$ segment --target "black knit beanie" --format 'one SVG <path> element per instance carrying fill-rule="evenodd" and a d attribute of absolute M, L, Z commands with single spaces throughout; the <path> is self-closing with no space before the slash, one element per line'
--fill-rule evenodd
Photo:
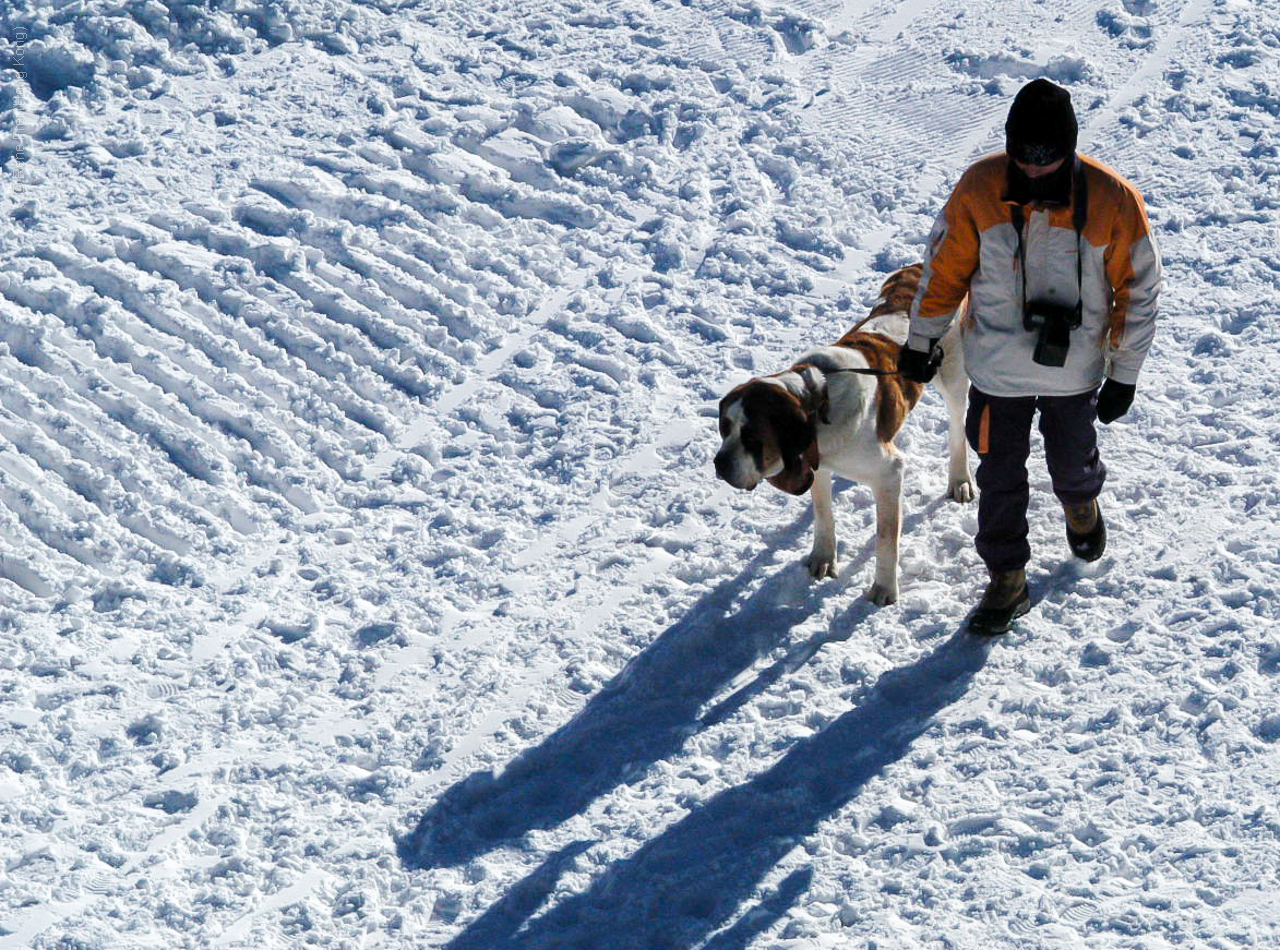
<path fill-rule="evenodd" d="M 1016 96 L 1009 112 L 1006 124 L 1006 151 L 1016 161 L 1032 165 L 1047 165 L 1071 155 L 1075 152 L 1078 133 L 1078 127 L 1069 92 L 1046 79 L 1036 79 L 1024 86 Z"/>

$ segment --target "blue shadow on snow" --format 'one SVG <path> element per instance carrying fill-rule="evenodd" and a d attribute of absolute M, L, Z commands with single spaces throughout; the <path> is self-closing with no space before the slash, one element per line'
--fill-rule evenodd
<path fill-rule="evenodd" d="M 531 830 L 551 829 L 584 810 L 593 800 L 634 777 L 642 769 L 677 753 L 691 735 L 721 720 L 786 673 L 799 667 L 829 641 L 846 638 L 873 607 L 862 600 L 839 620 L 838 628 L 796 646 L 767 670 L 700 716 L 700 710 L 757 660 L 785 642 L 791 630 L 812 615 L 825 598 L 841 593 L 845 584 L 814 584 L 802 564 L 794 563 L 769 575 L 742 603 L 736 603 L 751 580 L 766 572 L 776 549 L 800 551 L 811 517 L 807 516 L 763 541 L 762 551 L 735 576 L 719 584 L 632 661 L 571 720 L 536 747 L 520 754 L 497 776 L 488 771 L 475 773 L 448 789 L 398 843 L 399 856 L 407 866 L 418 869 L 457 866 Z M 857 571 L 869 548 L 843 572 Z"/>
<path fill-rule="evenodd" d="M 940 711 L 960 699 L 988 657 L 992 642 L 959 632 L 914 663 L 883 674 L 857 705 L 816 735 L 799 743 L 771 768 L 745 784 L 723 791 L 604 873 L 584 892 L 567 898 L 524 926 L 533 905 L 527 893 L 549 896 L 560 871 L 548 872 L 548 865 L 573 860 L 562 852 L 511 891 L 524 899 L 505 898 L 453 940 L 447 950 L 599 950 L 685 950 L 725 925 L 767 874 L 804 838 L 853 799 L 869 780 L 903 757 Z M 712 939 L 711 948 L 741 948 L 796 901 L 806 879 L 793 876 L 757 909 Z"/>

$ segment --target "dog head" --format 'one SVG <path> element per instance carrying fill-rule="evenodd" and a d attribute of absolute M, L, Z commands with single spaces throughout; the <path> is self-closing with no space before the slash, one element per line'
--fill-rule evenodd
<path fill-rule="evenodd" d="M 782 386 L 756 378 L 737 387 L 722 399 L 719 408 L 719 429 L 722 441 L 714 462 L 717 476 L 739 490 L 753 490 L 763 479 L 789 494 L 801 495 L 808 491 L 819 463 L 815 413 L 805 406 L 801 398 Z"/>

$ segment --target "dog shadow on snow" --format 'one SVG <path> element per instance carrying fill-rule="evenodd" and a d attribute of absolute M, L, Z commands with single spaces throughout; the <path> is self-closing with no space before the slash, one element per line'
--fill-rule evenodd
<path fill-rule="evenodd" d="M 598 879 L 586 892 L 564 900 L 522 929 L 588 842 L 578 842 L 551 857 L 452 941 L 451 950 L 528 947 L 598 947 L 601 933 L 609 934 L 609 947 L 688 947 L 724 924 L 797 840 L 855 796 L 865 781 L 902 756 L 938 711 L 960 696 L 987 656 L 986 644 L 960 633 L 911 666 L 885 674 L 853 710 L 797 746 L 765 773 L 708 801 Z M 638 776 L 649 765 L 676 755 L 690 736 L 726 717 L 809 660 L 826 643 L 848 637 L 874 608 L 861 600 L 825 632 L 791 647 L 777 661 L 709 708 L 705 707 L 763 656 L 780 646 L 827 598 L 847 590 L 848 584 L 814 584 L 799 562 L 777 570 L 740 602 L 741 592 L 750 579 L 769 568 L 775 548 L 800 552 L 812 519 L 807 516 L 767 540 L 760 553 L 737 574 L 708 593 L 597 694 L 578 715 L 536 747 L 521 754 L 499 774 L 476 773 L 447 790 L 398 844 L 402 861 L 414 868 L 458 866 L 531 830 L 552 828 L 586 809 L 598 797 Z M 781 915 L 808 889 L 809 873 L 796 872 L 762 900 L 756 909 L 707 945 L 714 950 L 742 946 Z M 861 570 L 874 550 L 872 541 L 847 564 L 842 577 Z M 928 518 L 932 505 L 906 519 L 911 522 Z"/>
<path fill-rule="evenodd" d="M 734 576 L 721 582 L 636 656 L 570 721 L 537 746 L 518 755 L 496 778 L 490 771 L 477 772 L 448 789 L 399 843 L 400 856 L 408 866 L 419 868 L 458 866 L 530 830 L 552 828 L 584 810 L 593 800 L 641 774 L 646 766 L 676 754 L 691 734 L 724 719 L 788 670 L 798 668 L 829 640 L 846 637 L 871 608 L 862 601 L 840 620 L 841 632 L 829 631 L 799 646 L 771 668 L 709 709 L 703 708 L 758 659 L 786 641 L 792 629 L 810 617 L 825 599 L 846 589 L 846 583 L 814 583 L 798 558 L 780 569 L 771 563 L 778 550 L 801 552 L 812 522 L 811 508 L 804 517 L 762 540 L 761 551 Z M 741 592 L 764 574 L 770 575 L 744 599 Z M 841 576 L 857 572 L 860 564 L 846 564 Z"/>

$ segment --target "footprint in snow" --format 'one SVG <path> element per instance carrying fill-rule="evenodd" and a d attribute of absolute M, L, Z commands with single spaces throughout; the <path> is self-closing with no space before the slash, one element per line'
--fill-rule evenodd
<path fill-rule="evenodd" d="M 192 810 L 198 802 L 198 796 L 194 793 L 169 790 L 164 792 L 148 794 L 144 799 L 144 806 L 161 810 L 170 815 L 186 812 Z"/>
<path fill-rule="evenodd" d="M 290 622 L 286 621 L 264 620 L 261 625 L 267 631 L 287 644 L 296 643 L 310 636 L 316 628 L 316 621 L 314 617 L 308 617 L 300 621 Z"/>
<path fill-rule="evenodd" d="M 398 629 L 396 623 L 384 622 L 375 622 L 360 628 L 356 633 L 356 637 L 360 645 L 364 647 L 369 647 L 392 637 L 396 634 Z"/>

